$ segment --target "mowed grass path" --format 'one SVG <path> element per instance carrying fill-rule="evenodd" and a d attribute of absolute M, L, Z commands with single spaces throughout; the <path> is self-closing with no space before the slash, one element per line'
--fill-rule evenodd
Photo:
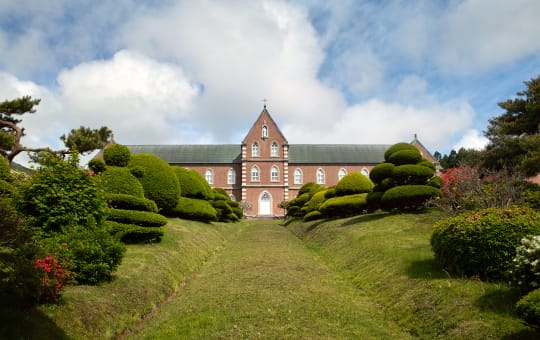
<path fill-rule="evenodd" d="M 240 234 L 221 251 L 210 258 L 194 278 L 154 315 L 130 333 L 128 338 L 205 338 L 280 338 L 359 338 L 366 339 L 397 338 L 401 339 L 410 337 L 387 318 L 368 296 L 364 296 L 361 291 L 329 267 L 288 230 L 274 221 L 256 221 L 248 224 Z"/>

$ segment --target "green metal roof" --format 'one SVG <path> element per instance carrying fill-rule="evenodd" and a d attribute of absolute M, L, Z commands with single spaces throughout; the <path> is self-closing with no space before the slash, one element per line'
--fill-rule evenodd
<path fill-rule="evenodd" d="M 384 153 L 391 145 L 383 145 L 379 144 L 375 145 L 363 144 L 295 144 L 289 146 L 289 163 L 298 164 L 314 164 L 318 163 L 323 164 L 353 164 L 357 163 L 368 164 L 376 164 L 384 161 Z"/>
<path fill-rule="evenodd" d="M 294 144 L 289 146 L 289 163 L 294 164 L 376 164 L 384 161 L 384 153 L 391 145 L 345 144 Z M 241 163 L 241 145 L 232 145 L 126 145 L 133 154 L 142 153 L 148 153 L 153 154 L 171 164 L 220 164 Z"/>
<path fill-rule="evenodd" d="M 199 164 L 241 163 L 241 146 L 239 145 L 127 145 L 132 154 L 145 153 L 153 154 L 171 164 Z"/>

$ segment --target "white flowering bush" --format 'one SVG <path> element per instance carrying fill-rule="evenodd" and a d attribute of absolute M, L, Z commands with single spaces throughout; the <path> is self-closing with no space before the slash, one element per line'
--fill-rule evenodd
<path fill-rule="evenodd" d="M 511 284 L 519 288 L 525 292 L 528 292 L 540 288 L 540 235 L 527 237 L 521 239 L 521 245 L 516 248 L 516 255 L 513 260 L 511 268 L 509 272 L 512 279 Z"/>

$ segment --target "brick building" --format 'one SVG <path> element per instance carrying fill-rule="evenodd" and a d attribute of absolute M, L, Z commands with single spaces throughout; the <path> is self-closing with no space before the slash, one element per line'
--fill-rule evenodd
<path fill-rule="evenodd" d="M 327 187 L 335 185 L 342 177 L 351 172 L 360 172 L 367 176 L 372 167 L 384 160 L 384 153 L 390 145 L 346 144 L 290 144 L 268 112 L 265 105 L 261 113 L 240 145 L 236 144 L 218 145 L 128 145 L 132 153 L 146 153 L 155 154 L 173 166 L 180 166 L 198 171 L 211 186 L 225 189 L 232 199 L 238 201 L 244 200 L 250 203 L 252 209 L 245 212 L 246 216 L 264 216 L 279 217 L 284 216 L 285 211 L 278 207 L 279 203 L 296 197 L 299 189 L 306 183 L 315 182 Z M 411 143 L 418 147 L 425 158 L 434 161 L 433 157 L 415 137 Z"/>

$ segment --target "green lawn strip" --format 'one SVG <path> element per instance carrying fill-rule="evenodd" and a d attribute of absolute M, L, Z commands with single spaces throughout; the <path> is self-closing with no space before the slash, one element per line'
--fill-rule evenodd
<path fill-rule="evenodd" d="M 388 321 L 377 305 L 340 275 L 335 273 L 297 238 L 275 221 L 254 221 L 252 225 L 244 230 L 234 241 L 229 242 L 227 248 L 217 256 L 212 258 L 175 298 L 132 334 L 133 338 L 167 339 L 172 338 L 359 338 L 365 339 L 396 338 L 408 338 L 407 334 L 400 331 L 393 322 Z"/>
<path fill-rule="evenodd" d="M 233 224 L 216 223 L 208 224 L 177 219 L 170 219 L 168 224 L 164 227 L 165 234 L 161 243 L 145 245 L 130 245 L 125 256 L 112 281 L 98 286 L 78 286 L 68 287 L 60 305 L 40 306 L 38 310 L 50 320 L 70 338 L 113 338 L 135 324 L 145 315 L 157 307 L 185 281 L 190 279 L 193 275 L 212 254 L 221 250 L 226 242 L 230 238 L 243 227 L 241 223 Z M 31 331 L 36 334 L 40 334 L 39 328 Z M 23 330 L 19 337 L 26 337 Z"/>
<path fill-rule="evenodd" d="M 473 279 L 450 277 L 434 263 L 429 241 L 433 223 L 443 215 L 432 212 L 423 214 L 387 214 L 371 215 L 331 221 L 306 223 L 298 222 L 289 223 L 287 228 L 299 236 L 332 267 L 347 276 L 359 290 L 372 297 L 374 303 L 379 304 L 384 313 L 412 335 L 421 338 L 468 338 L 475 339 L 498 338 L 538 338 L 538 333 L 522 324 L 515 314 L 513 306 L 518 296 L 504 284 L 488 283 Z"/>

